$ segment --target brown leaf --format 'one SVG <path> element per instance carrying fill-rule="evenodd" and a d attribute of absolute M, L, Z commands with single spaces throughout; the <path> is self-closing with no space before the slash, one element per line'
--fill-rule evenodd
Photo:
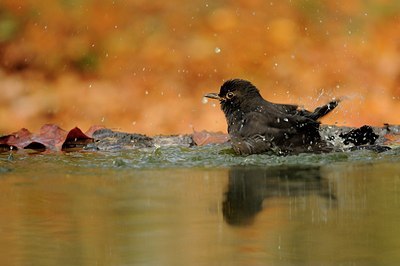
<path fill-rule="evenodd" d="M 32 142 L 32 133 L 27 129 L 23 128 L 18 131 L 2 137 L 0 139 L 0 143 L 18 147 L 19 148 L 23 148 L 28 145 Z"/>
<path fill-rule="evenodd" d="M 67 136 L 67 131 L 66 131 L 62 129 L 58 126 L 53 124 L 46 124 L 41 127 L 39 135 L 35 136 L 34 140 L 45 145 L 47 149 L 56 150 L 61 150 L 62 145 L 64 142 Z"/>
<path fill-rule="evenodd" d="M 64 151 L 73 151 L 82 149 L 84 146 L 88 144 L 93 142 L 94 140 L 86 135 L 77 127 L 73 128 L 75 129 L 70 130 L 62 146 L 61 150 Z"/>
<path fill-rule="evenodd" d="M 40 142 L 41 141 L 36 141 L 37 137 L 28 130 L 29 129 L 22 128 L 22 129 L 9 135 L 1 137 L 0 140 L 1 148 L 1 152 L 3 152 L 9 150 L 18 150 L 18 148 L 23 149 L 31 149 L 36 150 L 41 152 L 42 151 L 46 150 L 46 145 Z"/>

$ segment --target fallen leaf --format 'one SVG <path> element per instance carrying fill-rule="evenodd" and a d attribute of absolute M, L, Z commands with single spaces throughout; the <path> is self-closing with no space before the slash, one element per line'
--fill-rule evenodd
<path fill-rule="evenodd" d="M 90 143 L 94 142 L 94 139 L 89 137 L 82 132 L 78 127 L 73 128 L 75 129 L 70 130 L 62 146 L 61 150 L 64 151 L 73 151 L 82 149 L 85 146 Z"/>
<path fill-rule="evenodd" d="M 41 127 L 39 135 L 36 136 L 32 139 L 34 140 L 45 145 L 47 149 L 54 150 L 61 150 L 62 145 L 64 142 L 67 136 L 67 131 L 66 131 L 58 126 L 53 124 L 46 124 Z"/>
<path fill-rule="evenodd" d="M 18 131 L 2 137 L 0 139 L 0 144 L 5 144 L 13 146 L 20 148 L 23 148 L 28 145 L 32 142 L 32 133 L 27 129 L 23 128 Z"/>

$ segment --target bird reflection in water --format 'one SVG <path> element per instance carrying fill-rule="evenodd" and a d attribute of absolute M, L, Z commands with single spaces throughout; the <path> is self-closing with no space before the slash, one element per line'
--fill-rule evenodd
<path fill-rule="evenodd" d="M 256 214 L 263 210 L 263 201 L 277 197 L 295 197 L 311 195 L 317 195 L 325 199 L 329 203 L 336 203 L 336 198 L 332 190 L 331 183 L 326 179 L 321 177 L 320 171 L 320 167 L 310 166 L 284 166 L 263 168 L 247 167 L 238 167 L 230 168 L 229 175 L 229 182 L 228 187 L 223 204 L 223 215 L 226 222 L 231 225 L 240 226 L 250 225 L 253 221 Z"/>

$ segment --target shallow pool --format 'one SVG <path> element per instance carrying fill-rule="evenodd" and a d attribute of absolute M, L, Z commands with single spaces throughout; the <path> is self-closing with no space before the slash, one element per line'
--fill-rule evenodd
<path fill-rule="evenodd" d="M 208 146 L 195 148 L 168 148 L 109 153 L 14 154 L 13 159 L 6 155 L 0 155 L 0 221 L 2 265 L 385 265 L 393 265 L 400 261 L 400 154 L 397 150 L 378 154 L 367 151 L 318 155 L 304 155 L 281 157 L 264 155 L 236 156 L 223 147 Z"/>

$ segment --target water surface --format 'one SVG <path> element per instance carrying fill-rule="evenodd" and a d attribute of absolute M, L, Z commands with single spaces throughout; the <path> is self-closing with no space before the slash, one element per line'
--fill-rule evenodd
<path fill-rule="evenodd" d="M 41 155 L 15 154 L 12 161 L 5 155 L 0 156 L 0 221 L 2 265 L 386 265 L 393 265 L 400 261 L 400 157 L 397 150 L 379 154 L 366 151 L 317 155 L 305 155 L 282 157 L 259 155 L 243 157 L 233 155 L 224 148 L 203 147 L 199 148 L 170 148 L 112 153 L 65 153 Z"/>

